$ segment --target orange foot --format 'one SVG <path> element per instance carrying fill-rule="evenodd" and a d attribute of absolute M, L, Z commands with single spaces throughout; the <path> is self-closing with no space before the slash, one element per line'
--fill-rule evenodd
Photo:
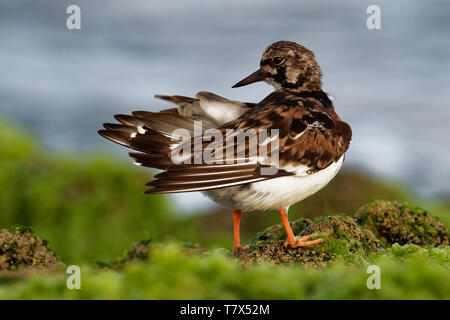
<path fill-rule="evenodd" d="M 233 249 L 232 253 L 235 254 L 242 251 L 246 250 L 248 247 L 249 246 L 245 246 L 237 245 L 238 246 L 234 246 Z"/>
<path fill-rule="evenodd" d="M 284 244 L 285 247 L 289 246 L 292 248 L 294 248 L 308 246 L 316 244 L 319 244 L 324 242 L 324 240 L 320 238 L 318 239 L 308 241 L 312 236 L 313 235 L 309 235 L 304 237 L 298 238 L 288 238 L 288 239 Z"/>

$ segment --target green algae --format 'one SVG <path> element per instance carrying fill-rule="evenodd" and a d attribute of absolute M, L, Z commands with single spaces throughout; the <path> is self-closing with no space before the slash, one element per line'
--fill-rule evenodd
<path fill-rule="evenodd" d="M 358 209 L 355 218 L 344 215 L 335 215 L 314 220 L 308 219 L 301 219 L 291 222 L 291 227 L 295 235 L 300 237 L 313 234 L 313 239 L 321 237 L 325 242 L 317 245 L 293 249 L 282 246 L 287 236 L 281 224 L 270 227 L 259 233 L 250 243 L 247 250 L 241 252 L 236 256 L 246 266 L 265 261 L 276 264 L 298 264 L 305 267 L 325 267 L 329 262 L 340 261 L 346 264 L 361 264 L 366 263 L 369 256 L 381 249 L 390 247 L 394 244 L 426 246 L 449 246 L 449 234 L 444 224 L 437 218 L 424 209 L 393 201 L 374 201 Z M 389 250 L 400 250 L 395 247 Z"/>
<path fill-rule="evenodd" d="M 435 246 L 444 245 L 449 245 L 449 234 L 444 224 L 437 218 L 433 216 L 427 211 L 421 208 L 407 205 L 407 204 L 394 201 L 373 201 L 360 208 L 355 215 L 355 217 L 360 225 L 369 229 L 386 245 L 391 245 L 395 243 L 402 244 L 414 244 L 422 246 L 429 245 Z"/>
<path fill-rule="evenodd" d="M 237 256 L 240 261 L 246 266 L 264 261 L 279 264 L 297 264 L 307 267 L 322 267 L 326 265 L 330 262 L 338 260 L 347 263 L 363 263 L 366 259 L 369 253 L 377 250 L 382 247 L 381 243 L 373 234 L 370 230 L 361 227 L 355 222 L 353 218 L 343 215 L 329 216 L 331 217 L 320 218 L 313 221 L 309 219 L 301 219 L 291 223 L 292 228 L 295 235 L 300 237 L 312 234 L 314 236 L 310 239 L 321 238 L 325 241 L 320 244 L 306 247 L 296 248 L 291 248 L 283 246 L 286 236 L 282 224 L 268 228 L 258 235 L 250 244 L 247 250 L 240 252 Z"/>
<path fill-rule="evenodd" d="M 99 266 L 81 265 L 82 279 L 81 290 L 67 290 L 64 272 L 29 272 L 0 283 L 0 299 L 27 299 L 31 298 L 50 299 L 54 298 L 61 299 L 450 299 L 450 276 L 448 271 L 450 264 L 450 247 L 443 244 L 434 246 L 447 230 L 428 217 L 429 213 L 422 209 L 396 203 L 377 204 L 379 214 L 387 208 L 394 211 L 388 213 L 389 220 L 394 218 L 410 227 L 411 219 L 405 219 L 402 215 L 407 214 L 420 219 L 427 218 L 428 226 L 419 221 L 424 231 L 422 245 L 411 243 L 384 243 L 372 230 L 379 232 L 380 225 L 371 222 L 373 217 L 369 213 L 361 216 L 361 212 L 372 213 L 365 205 L 359 212 L 356 218 L 340 214 L 316 219 L 300 219 L 290 223 L 294 232 L 299 237 L 312 234 L 325 240 L 321 244 L 293 249 L 284 247 L 285 233 L 281 224 L 270 227 L 259 233 L 250 243 L 247 250 L 235 255 L 224 249 L 208 251 L 193 243 L 162 242 L 154 243 L 147 239 L 134 244 L 120 259 Z M 369 265 L 377 265 L 381 271 L 381 290 L 371 290 L 366 286 Z M 18 226 L 0 232 L 0 244 L 6 243 L 2 235 L 7 233 L 17 236 L 35 237 L 29 229 Z M 8 271 L 15 274 L 19 271 Z"/>
<path fill-rule="evenodd" d="M 34 275 L 25 279 L 13 279 L 5 286 L 0 286 L 0 299 L 188 299 L 450 299 L 450 277 L 444 257 L 449 255 L 449 247 L 441 248 L 425 248 L 412 245 L 401 246 L 395 245 L 389 248 L 381 249 L 370 255 L 366 264 L 360 265 L 345 265 L 339 262 L 331 262 L 323 269 L 301 268 L 296 265 L 275 265 L 263 262 L 244 269 L 239 261 L 227 254 L 216 251 L 206 255 L 192 254 L 186 252 L 181 244 L 167 242 L 160 245 L 151 245 L 151 259 L 144 262 L 133 260 L 119 271 L 93 267 L 88 265 L 82 266 L 81 290 L 67 290 L 66 279 L 59 274 Z M 381 270 L 381 290 L 369 290 L 366 284 L 368 276 L 367 269 L 368 264 L 378 265 Z"/>
<path fill-rule="evenodd" d="M 0 271 L 11 271 L 22 270 L 32 268 L 50 269 L 62 265 L 55 253 L 48 247 L 47 241 L 43 240 L 39 237 L 33 234 L 33 232 L 30 228 L 16 225 L 9 228 L 0 230 Z"/>
<path fill-rule="evenodd" d="M 104 268 L 112 269 L 117 270 L 121 269 L 128 264 L 133 261 L 146 261 L 149 259 L 150 245 L 152 239 L 148 238 L 133 244 L 126 252 L 124 256 L 115 260 L 111 262 L 100 262 L 102 261 L 97 262 L 97 266 Z"/>

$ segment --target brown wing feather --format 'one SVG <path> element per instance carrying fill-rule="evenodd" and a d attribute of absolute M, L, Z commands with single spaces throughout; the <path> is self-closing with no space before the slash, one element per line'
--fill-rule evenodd
<path fill-rule="evenodd" d="M 119 123 L 104 123 L 104 130 L 99 130 L 99 134 L 109 140 L 126 147 L 142 152 L 143 153 L 129 153 L 136 164 L 143 166 L 160 169 L 165 169 L 173 164 L 169 156 L 171 148 L 180 139 L 184 137 L 183 133 L 175 134 L 174 131 L 181 128 L 189 131 L 188 137 L 193 136 L 194 126 L 194 121 L 202 121 L 202 126 L 203 130 L 219 126 L 215 121 L 201 114 L 189 116 L 181 114 L 177 108 L 171 108 L 159 112 L 137 111 L 132 112 L 132 115 L 119 114 L 114 116 Z M 179 108 L 197 103 L 198 104 L 199 98 L 222 102 L 232 102 L 224 98 L 208 92 L 199 92 L 198 98 L 187 97 L 176 95 L 157 95 L 154 97 L 176 104 Z"/>
<path fill-rule="evenodd" d="M 276 178 L 294 174 L 280 168 L 287 165 L 298 167 L 303 165 L 309 168 L 308 174 L 325 168 L 342 156 L 348 148 L 351 137 L 351 129 L 346 123 L 341 121 L 334 111 L 333 106 L 324 92 L 311 92 L 307 93 L 289 89 L 283 89 L 271 94 L 258 105 L 234 121 L 228 123 L 219 128 L 225 137 L 224 141 L 232 142 L 219 145 L 222 149 L 222 155 L 226 154 L 227 148 L 233 148 L 235 157 L 238 158 L 238 150 L 244 149 L 243 164 L 239 167 L 212 164 L 208 165 L 204 164 L 198 167 L 191 165 L 174 166 L 168 167 L 166 172 L 155 177 L 157 179 L 147 184 L 153 188 L 146 193 L 155 193 L 197 191 L 219 188 Z M 261 167 L 271 165 L 269 161 L 255 157 L 249 149 L 251 139 L 247 139 L 239 146 L 228 129 L 254 129 L 256 133 L 255 139 L 260 142 L 259 133 L 261 129 L 279 129 L 279 150 L 280 167 L 275 175 L 263 176 L 260 171 Z M 190 140 L 191 151 L 194 147 L 194 140 Z M 210 142 L 203 142 L 202 146 L 203 150 Z M 195 156 L 191 156 L 191 163 L 195 163 Z"/>
<path fill-rule="evenodd" d="M 219 127 L 225 137 L 225 141 L 233 141 L 232 145 L 224 143 L 220 146 L 224 155 L 227 147 L 235 150 L 235 158 L 241 157 L 244 163 L 220 164 L 190 164 L 174 165 L 169 156 L 172 139 L 169 134 L 180 127 L 192 130 L 193 118 L 179 115 L 175 108 L 156 113 L 141 111 L 133 112 L 133 115 L 117 115 L 116 119 L 122 124 L 105 124 L 105 129 L 98 132 L 109 140 L 145 153 L 130 153 L 137 164 L 167 170 L 156 176 L 154 180 L 146 185 L 153 187 L 145 193 L 169 193 L 207 190 L 251 183 L 294 174 L 281 168 L 287 165 L 294 166 L 306 165 L 311 173 L 321 170 L 340 158 L 348 149 L 352 133 L 349 125 L 341 121 L 325 93 L 321 92 L 304 92 L 293 89 L 281 89 L 271 94 L 258 104 L 248 104 L 249 110 L 240 117 Z M 234 144 L 234 137 L 228 133 L 227 129 L 255 129 L 258 139 L 260 129 L 279 129 L 279 153 L 280 167 L 274 175 L 262 175 L 262 168 L 268 167 L 271 163 L 257 157 L 249 151 L 249 140 L 246 139 L 244 144 Z M 180 96 L 158 96 L 156 97 L 178 104 L 186 104 L 195 103 L 198 99 Z M 219 100 L 224 98 L 208 93 L 201 92 L 198 97 Z M 238 155 L 239 150 L 244 150 L 244 155 Z M 191 156 L 191 163 L 195 163 L 195 158 Z M 203 149 L 209 143 L 203 142 Z M 193 138 L 188 144 L 194 145 Z"/>
<path fill-rule="evenodd" d="M 170 167 L 164 172 L 155 176 L 156 179 L 146 184 L 153 188 L 146 191 L 147 194 L 157 193 L 171 193 L 182 192 L 201 191 L 228 187 L 276 178 L 277 177 L 292 175 L 293 174 L 282 170 L 278 170 L 277 174 L 269 176 L 260 175 L 262 166 L 258 164 L 231 164 L 229 165 L 183 165 Z"/>
<path fill-rule="evenodd" d="M 338 117 L 328 96 L 323 92 L 314 92 L 300 91 L 293 89 L 281 89 L 273 93 L 263 100 L 260 105 L 249 111 L 244 121 L 237 121 L 238 127 L 244 130 L 249 128 L 280 129 L 280 152 L 279 156 L 280 166 L 291 165 L 305 165 L 309 167 L 311 173 L 324 169 L 332 163 L 338 161 L 347 150 L 351 141 L 352 133 L 350 126 Z"/>

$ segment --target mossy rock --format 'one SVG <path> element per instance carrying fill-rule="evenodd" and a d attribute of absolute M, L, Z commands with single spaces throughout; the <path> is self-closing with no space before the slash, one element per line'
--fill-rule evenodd
<path fill-rule="evenodd" d="M 121 269 L 132 261 L 146 261 L 149 259 L 150 247 L 151 238 L 143 240 L 133 244 L 127 251 L 124 257 L 108 263 L 102 262 L 97 262 L 97 265 L 102 268 L 105 268 L 117 270 Z"/>
<path fill-rule="evenodd" d="M 331 261 L 340 260 L 350 263 L 363 263 L 368 255 L 382 247 L 381 243 L 370 230 L 360 227 L 353 218 L 342 215 L 336 215 L 315 220 L 314 222 L 309 219 L 301 219 L 290 223 L 295 236 L 305 236 L 310 234 L 314 234 L 312 239 L 320 237 L 326 241 L 318 245 L 298 248 L 290 248 L 284 247 L 286 236 L 283 226 L 281 224 L 268 228 L 257 236 L 250 244 L 246 250 L 239 253 L 237 256 L 241 263 L 246 266 L 263 261 L 278 264 L 299 264 L 306 267 L 322 267 Z"/>
<path fill-rule="evenodd" d="M 58 259 L 54 252 L 47 247 L 47 242 L 34 235 L 31 229 L 19 226 L 9 228 L 0 230 L 0 271 L 12 271 L 30 269 L 52 269 L 63 265 Z"/>
<path fill-rule="evenodd" d="M 209 251 L 202 247 L 197 243 L 192 243 L 188 242 L 183 244 L 183 249 L 184 253 L 189 254 L 208 254 L 209 252 Z"/>
<path fill-rule="evenodd" d="M 360 225 L 372 230 L 375 235 L 386 245 L 390 245 L 397 243 L 401 245 L 408 244 L 413 244 L 421 246 L 429 245 L 434 246 L 445 245 L 449 245 L 449 232 L 441 221 L 423 209 L 418 207 L 412 207 L 402 203 L 394 201 L 374 201 L 360 208 L 355 215 L 355 217 Z"/>
<path fill-rule="evenodd" d="M 287 235 L 286 234 L 285 229 L 281 223 L 277 225 L 266 228 L 263 232 L 258 232 L 256 236 L 254 241 L 267 240 L 285 240 Z M 306 218 L 290 222 L 291 228 L 294 234 L 298 234 L 314 221 L 310 218 Z"/>

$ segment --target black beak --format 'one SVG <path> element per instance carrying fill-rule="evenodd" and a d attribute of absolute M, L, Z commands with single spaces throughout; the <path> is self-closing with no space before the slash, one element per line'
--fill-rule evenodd
<path fill-rule="evenodd" d="M 266 79 L 267 74 L 261 69 L 259 69 L 244 79 L 232 86 L 232 88 L 235 88 L 243 86 L 260 81 L 262 81 Z"/>

